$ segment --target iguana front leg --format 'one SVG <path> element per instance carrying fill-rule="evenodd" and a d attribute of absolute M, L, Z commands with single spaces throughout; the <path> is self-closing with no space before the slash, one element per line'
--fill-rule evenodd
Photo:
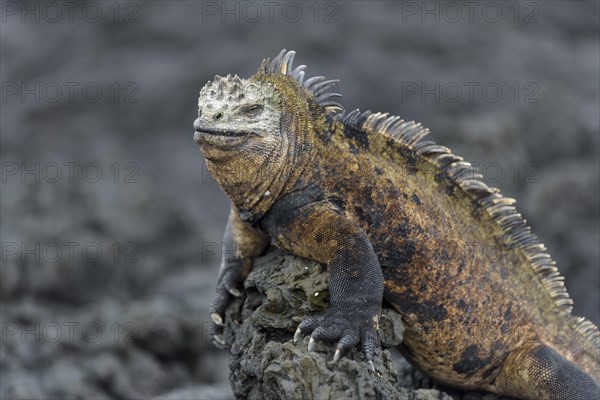
<path fill-rule="evenodd" d="M 383 292 L 383 275 L 378 259 L 366 234 L 359 226 L 345 216 L 341 210 L 334 205 L 325 201 L 306 205 L 293 209 L 278 206 L 268 217 L 264 224 L 278 246 L 294 254 L 320 262 L 327 265 L 331 308 L 322 315 L 308 317 L 299 326 L 295 336 L 296 341 L 304 334 L 311 334 L 308 351 L 312 350 L 315 340 L 338 341 L 334 358 L 335 362 L 347 350 L 353 348 L 360 340 L 366 358 L 373 370 L 372 358 L 377 344 L 377 335 L 376 331 L 381 308 Z"/>
<path fill-rule="evenodd" d="M 236 208 L 232 206 L 222 243 L 222 260 L 217 282 L 216 294 L 211 304 L 210 309 L 211 318 L 213 322 L 212 331 L 213 341 L 220 347 L 226 346 L 221 336 L 225 309 L 232 295 L 238 297 L 242 295 L 237 288 L 238 284 L 245 279 L 252 267 L 253 259 L 260 255 L 268 245 L 270 240 L 267 236 L 260 233 L 241 220 L 240 216 Z"/>

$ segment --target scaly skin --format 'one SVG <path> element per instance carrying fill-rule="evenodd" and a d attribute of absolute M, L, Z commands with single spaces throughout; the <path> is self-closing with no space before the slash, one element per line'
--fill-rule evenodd
<path fill-rule="evenodd" d="M 229 295 L 241 295 L 236 288 L 251 267 L 251 261 L 272 241 L 283 250 L 327 265 L 331 307 L 324 315 L 306 317 L 294 338 L 310 333 L 309 351 L 315 340 L 337 341 L 336 358 L 360 342 L 370 364 L 377 341 L 377 324 L 383 298 L 402 315 L 406 334 L 400 350 L 411 362 L 440 382 L 460 389 L 489 391 L 525 399 L 597 398 L 600 393 L 599 333 L 594 326 L 569 314 L 571 302 L 549 256 L 511 205 L 512 201 L 477 181 L 471 169 L 442 147 L 418 141 L 427 132 L 416 125 L 377 114 L 365 113 L 343 117 L 331 95 L 323 94 L 329 83 L 302 83 L 302 69 L 291 70 L 292 53 L 281 53 L 272 63 L 264 62 L 258 74 L 245 81 L 236 77 L 216 78 L 201 91 L 195 138 L 204 152 L 208 167 L 233 203 L 224 241 L 236 250 L 223 259 L 215 301 L 211 307 L 216 341 Z"/>

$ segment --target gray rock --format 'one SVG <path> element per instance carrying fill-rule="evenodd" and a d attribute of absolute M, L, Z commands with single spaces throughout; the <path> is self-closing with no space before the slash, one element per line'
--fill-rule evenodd
<path fill-rule="evenodd" d="M 321 312 L 327 307 L 329 295 L 326 280 L 326 274 L 320 264 L 282 253 L 273 248 L 255 262 L 255 267 L 245 281 L 246 299 L 235 299 L 227 310 L 224 337 L 231 346 L 230 379 L 235 397 L 254 399 L 278 398 L 282 399 L 317 398 L 440 399 L 450 399 L 447 395 L 434 390 L 413 391 L 398 386 L 398 376 L 390 354 L 387 350 L 378 350 L 374 361 L 376 372 L 372 375 L 361 352 L 355 349 L 336 363 L 332 361 L 334 347 L 329 343 L 318 343 L 314 352 L 307 352 L 308 336 L 294 344 L 292 340 L 293 334 L 299 321 L 306 315 Z M 401 341 L 403 329 L 399 314 L 389 308 L 383 312 L 379 333 L 381 341 L 387 347 L 397 346 Z"/>

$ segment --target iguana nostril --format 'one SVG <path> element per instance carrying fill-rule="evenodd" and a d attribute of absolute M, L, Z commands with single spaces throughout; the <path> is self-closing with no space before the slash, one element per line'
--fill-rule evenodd
<path fill-rule="evenodd" d="M 223 114 L 220 112 L 216 114 L 215 114 L 213 118 L 218 121 L 218 120 L 222 119 Z"/>

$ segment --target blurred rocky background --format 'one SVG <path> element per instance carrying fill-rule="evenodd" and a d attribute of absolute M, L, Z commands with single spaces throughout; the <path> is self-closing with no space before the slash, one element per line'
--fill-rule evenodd
<path fill-rule="evenodd" d="M 222 235 L 229 202 L 208 174 L 192 137 L 198 89 L 216 74 L 252 75 L 263 58 L 276 55 L 282 48 L 297 50 L 296 64 L 309 64 L 309 74 L 340 78 L 345 107 L 386 111 L 419 121 L 432 130 L 430 138 L 479 165 L 488 183 L 518 200 L 517 206 L 557 261 L 575 305 L 574 312 L 600 323 L 599 176 L 599 5 L 598 1 L 407 2 L 137 2 L 111 0 L 92 2 L 1 2 L 1 27 L 1 251 L 0 290 L 2 334 L 0 360 L 0 399 L 114 398 L 217 399 L 233 397 L 228 381 L 228 354 L 213 347 L 207 337 L 208 305 L 214 291 Z"/>

